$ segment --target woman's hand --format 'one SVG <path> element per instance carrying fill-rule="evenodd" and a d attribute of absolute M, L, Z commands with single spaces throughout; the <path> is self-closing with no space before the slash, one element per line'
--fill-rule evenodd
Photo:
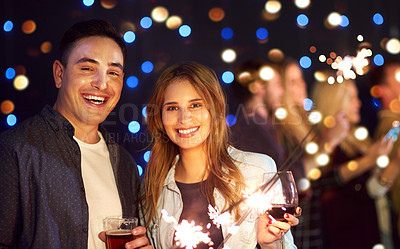
<path fill-rule="evenodd" d="M 135 227 L 132 231 L 132 234 L 134 238 L 133 240 L 125 244 L 125 248 L 128 249 L 140 248 L 145 249 L 150 249 L 154 248 L 150 245 L 148 240 L 146 236 L 146 228 L 142 226 L 137 226 L 139 227 Z M 104 242 L 106 241 L 106 236 L 105 231 L 104 231 L 99 234 L 99 238 Z"/>
<path fill-rule="evenodd" d="M 290 230 L 291 226 L 295 226 L 299 224 L 299 219 L 295 217 L 301 215 L 301 209 L 300 207 L 296 209 L 296 216 L 286 213 L 284 217 L 288 222 L 283 222 L 274 220 L 269 218 L 266 214 L 261 214 L 257 222 L 257 240 L 259 245 L 263 248 L 279 248 L 280 244 L 279 243 L 280 238 L 281 240 L 282 233 L 285 234 Z"/>

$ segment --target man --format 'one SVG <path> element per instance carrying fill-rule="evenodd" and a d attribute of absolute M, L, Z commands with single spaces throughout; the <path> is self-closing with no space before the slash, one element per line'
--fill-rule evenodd
<path fill-rule="evenodd" d="M 391 162 L 387 167 L 380 171 L 376 178 L 379 184 L 371 185 L 375 192 L 380 192 L 380 195 L 376 194 L 379 198 L 377 203 L 379 212 L 378 216 L 380 220 L 380 227 L 382 240 L 386 248 L 398 248 L 400 236 L 400 176 L 400 147 L 399 138 L 394 144 L 393 149 L 390 155 Z M 370 83 L 372 84 L 371 92 L 375 97 L 379 98 L 383 108 L 378 112 L 378 123 L 374 132 L 374 138 L 378 139 L 383 136 L 393 127 L 394 121 L 400 121 L 400 60 L 387 60 L 382 66 L 374 68 L 371 73 Z M 390 209 L 392 206 L 396 214 L 392 218 L 393 222 L 390 221 L 391 216 Z M 389 189 L 392 203 L 390 203 L 388 198 L 385 198 L 385 194 Z M 373 183 L 376 181 L 370 181 Z"/>
<path fill-rule="evenodd" d="M 104 121 L 119 100 L 123 84 L 123 72 L 126 55 L 126 48 L 123 41 L 110 23 L 102 20 L 91 20 L 75 24 L 63 36 L 60 46 L 61 58 L 53 63 L 53 74 L 56 87 L 59 88 L 57 99 L 53 107 L 45 106 L 39 115 L 30 118 L 11 130 L 6 131 L 0 135 L 0 219 L 0 248 L 104 248 L 104 242 L 97 237 L 102 230 L 102 219 L 108 216 L 138 216 L 136 200 L 138 193 L 139 178 L 136 164 L 127 151 L 117 145 L 111 138 L 110 134 L 99 124 Z M 137 227 L 132 232 L 136 239 L 128 243 L 128 248 L 151 248 L 145 235 L 145 228 Z"/>

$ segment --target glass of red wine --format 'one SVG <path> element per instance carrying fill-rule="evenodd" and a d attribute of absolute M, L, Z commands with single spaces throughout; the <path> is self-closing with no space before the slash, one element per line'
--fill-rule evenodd
<path fill-rule="evenodd" d="M 279 171 L 277 172 L 271 172 L 265 173 L 263 177 L 263 181 L 265 185 L 265 189 L 266 195 L 270 203 L 270 208 L 265 212 L 269 217 L 282 222 L 288 222 L 284 217 L 285 212 L 296 216 L 296 210 L 298 206 L 298 195 L 297 191 L 296 184 L 291 171 Z M 282 231 L 281 238 L 281 248 L 285 249 L 284 233 Z"/>

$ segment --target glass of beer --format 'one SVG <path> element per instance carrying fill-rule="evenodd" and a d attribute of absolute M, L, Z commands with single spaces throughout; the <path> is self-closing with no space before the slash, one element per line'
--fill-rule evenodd
<path fill-rule="evenodd" d="M 124 249 L 126 243 L 133 240 L 132 229 L 136 227 L 138 223 L 138 218 L 132 218 L 110 217 L 106 217 L 103 221 L 103 226 L 106 233 L 106 249 Z"/>

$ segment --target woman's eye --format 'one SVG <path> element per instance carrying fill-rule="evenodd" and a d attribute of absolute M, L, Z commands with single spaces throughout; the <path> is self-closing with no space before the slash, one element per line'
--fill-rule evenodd
<path fill-rule="evenodd" d="M 195 108 L 203 106 L 199 103 L 195 103 L 190 106 L 193 108 Z"/>
<path fill-rule="evenodd" d="M 169 107 L 168 106 L 166 110 L 168 111 L 171 111 L 178 110 L 178 107 L 174 106 L 170 106 Z"/>

